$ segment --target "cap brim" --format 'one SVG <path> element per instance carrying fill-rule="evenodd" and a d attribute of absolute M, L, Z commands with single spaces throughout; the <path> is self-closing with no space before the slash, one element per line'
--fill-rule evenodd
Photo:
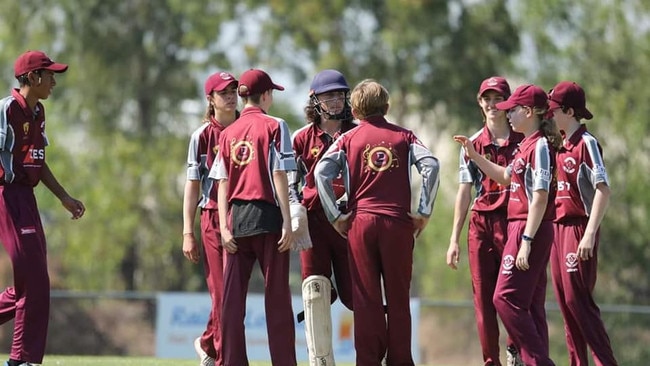
<path fill-rule="evenodd" d="M 223 84 L 223 85 L 216 86 L 212 91 L 220 92 L 223 91 L 233 84 L 237 85 L 238 83 L 238 81 L 233 79 L 228 82 Z"/>
<path fill-rule="evenodd" d="M 282 86 L 277 84 L 273 84 L 273 89 L 279 90 L 282 91 L 286 89 Z"/>
<path fill-rule="evenodd" d="M 551 99 L 549 99 L 549 109 L 554 109 L 561 108 L 561 104 Z"/>
<path fill-rule="evenodd" d="M 68 70 L 68 65 L 66 64 L 58 63 L 54 63 L 50 65 L 41 69 L 43 69 L 55 72 L 56 73 L 62 73 Z"/>
<path fill-rule="evenodd" d="M 496 87 L 493 87 L 489 86 L 482 89 L 479 91 L 479 95 L 483 95 L 485 92 L 490 91 L 494 91 L 499 93 L 500 94 L 507 94 L 503 92 L 504 91 Z"/>
<path fill-rule="evenodd" d="M 517 104 L 511 101 L 505 100 L 507 101 L 501 102 L 500 102 L 495 105 L 498 110 L 508 110 L 513 108 L 518 105 Z"/>
<path fill-rule="evenodd" d="M 585 108 L 583 112 L 584 114 L 584 119 L 589 120 L 591 120 L 593 118 L 593 114 L 587 109 Z"/>

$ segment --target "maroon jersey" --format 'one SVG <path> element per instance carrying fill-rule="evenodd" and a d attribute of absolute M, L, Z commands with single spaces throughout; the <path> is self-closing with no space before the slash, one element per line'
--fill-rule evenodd
<path fill-rule="evenodd" d="M 188 150 L 187 169 L 187 180 L 201 180 L 201 197 L 198 206 L 204 209 L 217 209 L 217 185 L 214 180 L 208 178 L 210 168 L 213 164 L 218 150 L 219 134 L 226 128 L 211 116 L 210 121 L 205 123 L 195 130 L 191 136 Z"/>
<path fill-rule="evenodd" d="M 296 154 L 296 159 L 298 163 L 298 170 L 296 176 L 292 181 L 292 190 L 297 191 L 297 184 L 302 181 L 302 204 L 309 210 L 320 210 L 321 206 L 314 179 L 314 171 L 317 163 L 332 144 L 334 140 L 344 133 L 357 126 L 357 125 L 351 122 L 342 122 L 341 127 L 341 131 L 333 137 L 326 133 L 313 123 L 308 124 L 295 132 L 292 137 L 293 143 L 293 148 Z M 333 181 L 334 190 L 337 198 L 342 197 L 345 192 L 342 176 Z M 297 196 L 297 192 L 292 192 L 292 198 Z"/>
<path fill-rule="evenodd" d="M 589 216 L 592 206 L 597 184 L 602 183 L 609 185 L 609 181 L 602 155 L 602 149 L 596 138 L 587 131 L 586 127 L 583 123 L 580 128 L 571 136 L 567 139 L 557 155 L 557 196 L 555 204 L 556 208 L 556 221 L 560 222 L 564 220 L 578 218 L 585 218 Z"/>
<path fill-rule="evenodd" d="M 527 220 L 529 206 L 532 201 L 533 191 L 544 190 L 549 193 L 547 205 L 543 220 L 553 220 L 555 216 L 554 204 L 556 189 L 554 180 L 555 170 L 555 150 L 539 130 L 523 139 L 513 161 L 507 168 L 511 177 L 510 196 L 508 207 L 508 220 Z"/>
<path fill-rule="evenodd" d="M 482 172 L 474 162 L 467 158 L 461 147 L 460 158 L 459 183 L 469 183 L 473 184 L 476 192 L 472 208 L 473 211 L 490 212 L 501 209 L 505 211 L 508 203 L 510 187 L 501 185 Z M 503 146 L 499 146 L 493 143 L 491 133 L 485 125 L 483 128 L 470 137 L 470 139 L 476 151 L 488 160 L 501 166 L 507 166 L 511 163 L 519 145 L 523 138 L 523 134 L 511 131 L 508 139 Z"/>
<path fill-rule="evenodd" d="M 11 95 L 0 100 L 0 158 L 0 185 L 13 183 L 31 186 L 35 186 L 40 182 L 42 168 L 45 164 L 45 147 L 49 144 L 45 132 L 45 115 L 43 106 L 39 101 L 32 111 L 26 101 L 17 89 L 13 89 Z"/>
<path fill-rule="evenodd" d="M 209 173 L 209 177 L 213 179 L 228 179 L 228 198 L 230 204 L 233 200 L 252 201 L 263 201 L 277 205 L 275 190 L 272 179 L 273 171 L 290 171 L 296 169 L 296 164 L 291 144 L 289 131 L 286 122 L 279 118 L 267 115 L 260 107 L 247 107 L 242 112 L 239 119 L 222 132 L 219 141 L 219 149 L 216 162 Z"/>
<path fill-rule="evenodd" d="M 340 215 L 333 190 L 332 181 L 342 173 L 348 197 L 349 210 L 393 217 L 403 221 L 410 221 L 408 214 L 411 210 L 411 165 L 415 165 L 423 178 L 418 209 L 418 213 L 424 216 L 430 216 L 439 182 L 439 162 L 411 131 L 390 123 L 380 116 L 374 116 L 361 121 L 357 127 L 344 134 L 330 147 L 317 165 L 315 176 L 317 188 L 325 211 L 331 223 Z"/>

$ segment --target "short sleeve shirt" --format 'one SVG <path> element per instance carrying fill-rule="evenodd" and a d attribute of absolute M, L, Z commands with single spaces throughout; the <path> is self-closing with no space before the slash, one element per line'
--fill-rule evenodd
<path fill-rule="evenodd" d="M 509 198 L 510 187 L 501 185 L 479 169 L 477 165 L 465 155 L 463 148 L 461 148 L 459 160 L 460 161 L 459 174 L 459 183 L 470 183 L 474 186 L 476 194 L 473 203 L 472 210 L 480 212 L 492 212 L 496 210 L 506 210 Z M 524 137 L 523 134 L 511 131 L 509 137 L 503 146 L 493 143 L 491 134 L 488 128 L 485 126 L 470 138 L 476 151 L 488 160 L 494 163 L 505 167 L 509 165 L 512 161 L 520 143 Z"/>
<path fill-rule="evenodd" d="M 258 200 L 277 205 L 276 193 L 272 178 L 273 171 L 289 171 L 297 169 L 288 127 L 285 121 L 279 118 L 267 115 L 260 107 L 247 107 L 242 112 L 239 119 L 222 132 L 219 141 L 219 149 L 216 162 L 208 175 L 213 179 L 228 179 L 228 200 L 254 201 Z"/>
<path fill-rule="evenodd" d="M 45 165 L 45 147 L 49 144 L 45 132 L 45 113 L 43 105 L 39 102 L 33 110 L 28 106 L 24 97 L 19 93 L 18 89 L 13 89 L 11 95 L 0 101 L 0 184 L 19 184 L 31 186 L 35 186 L 40 182 L 42 170 Z"/>
<path fill-rule="evenodd" d="M 296 131 L 293 136 L 293 148 L 296 154 L 296 158 L 301 160 L 304 165 L 307 169 L 307 173 L 304 178 L 305 180 L 302 190 L 303 199 L 302 204 L 309 210 L 320 210 L 321 206 L 314 178 L 314 171 L 317 163 L 334 141 L 341 133 L 345 133 L 358 125 L 351 122 L 342 122 L 341 131 L 333 136 L 329 135 L 312 123 Z M 334 187 L 337 198 L 342 197 L 346 190 L 341 176 L 333 182 Z"/>
<path fill-rule="evenodd" d="M 201 183 L 201 197 L 198 206 L 204 209 L 211 209 L 215 210 L 218 208 L 217 201 L 217 185 L 214 180 L 208 178 L 209 168 L 213 166 L 218 148 L 218 141 L 220 133 L 226 128 L 211 116 L 210 121 L 205 123 L 195 130 L 191 136 L 188 150 L 187 167 L 187 180 L 199 180 Z"/>
<path fill-rule="evenodd" d="M 510 194 L 508 205 L 508 220 L 526 220 L 534 191 L 543 190 L 549 193 L 547 206 L 542 220 L 553 220 L 555 216 L 554 200 L 556 191 L 555 182 L 555 151 L 539 130 L 523 139 L 517 152 L 512 162 L 507 169 L 511 175 Z"/>
<path fill-rule="evenodd" d="M 566 139 L 562 148 L 558 151 L 557 158 L 558 167 L 557 176 L 558 188 L 556 202 L 556 221 L 561 221 L 588 217 L 591 211 L 597 184 L 602 183 L 609 185 L 609 181 L 602 154 L 602 149 L 596 138 L 588 132 L 584 124 L 574 133 L 574 134 Z"/>

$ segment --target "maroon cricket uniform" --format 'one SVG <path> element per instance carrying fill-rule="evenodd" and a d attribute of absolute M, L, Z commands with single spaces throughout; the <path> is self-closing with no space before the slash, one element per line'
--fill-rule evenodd
<path fill-rule="evenodd" d="M 459 184 L 473 184 L 476 194 L 473 203 L 468 228 L 468 252 L 469 266 L 472 280 L 473 298 L 477 328 L 485 365 L 500 366 L 499 329 L 496 310 L 493 303 L 493 297 L 507 235 L 507 208 L 510 187 L 502 185 L 491 179 L 478 168 L 475 163 L 466 157 L 464 150 L 461 148 L 460 159 Z M 501 166 L 509 166 L 524 135 L 511 131 L 508 139 L 503 146 L 496 145 L 488 128 L 485 126 L 470 138 L 476 151 L 490 161 Z"/>
<path fill-rule="evenodd" d="M 512 162 L 507 169 L 511 177 L 510 194 L 508 205 L 508 226 L 507 239 L 503 254 L 502 264 L 498 277 L 493 301 L 496 309 L 509 335 L 515 344 L 520 349 L 522 360 L 527 365 L 549 366 L 554 364 L 549 357 L 549 348 L 548 331 L 544 306 L 546 287 L 546 269 L 553 240 L 552 220 L 555 216 L 554 202 L 555 190 L 553 179 L 555 172 L 555 151 L 539 130 L 521 141 L 519 149 Z M 516 268 L 515 262 L 528 216 L 529 205 L 532 200 L 533 192 L 539 190 L 548 191 L 548 201 L 544 216 L 531 244 L 531 250 L 528 260 L 530 269 L 523 271 Z"/>
<path fill-rule="evenodd" d="M 362 366 L 379 365 L 385 354 L 389 365 L 413 365 L 411 350 L 411 317 L 409 305 L 409 296 L 413 259 L 413 224 L 408 214 L 411 210 L 411 166 L 415 164 L 423 179 L 417 213 L 424 216 L 430 216 L 439 181 L 439 165 L 437 160 L 412 132 L 389 122 L 382 116 L 374 116 L 361 121 L 358 127 L 342 135 L 327 151 L 317 165 L 314 176 L 322 205 L 330 222 L 335 221 L 340 215 L 332 182 L 342 173 L 349 201 L 348 206 L 353 215 L 348 233 L 350 269 L 353 289 L 355 348 L 357 353 L 356 364 Z M 384 311 L 382 296 L 382 278 L 387 307 L 387 315 Z"/>
<path fill-rule="evenodd" d="M 201 345 L 208 355 L 215 359 L 215 365 L 223 365 L 221 348 L 222 342 L 220 325 L 222 309 L 224 258 L 221 240 L 217 202 L 217 183 L 207 176 L 214 161 L 218 147 L 218 139 L 221 132 L 224 128 L 212 115 L 210 121 L 205 123 L 195 130 L 191 136 L 188 150 L 187 171 L 187 180 L 199 180 L 201 184 L 201 196 L 197 206 L 201 209 L 201 237 L 204 251 L 203 262 L 206 281 L 212 302 L 212 307 L 206 328 L 201 337 Z"/>
<path fill-rule="evenodd" d="M 34 363 L 41 363 L 44 355 L 49 316 L 50 288 L 47 264 L 46 241 L 33 189 L 39 183 L 45 162 L 45 147 L 49 144 L 45 132 L 45 114 L 43 105 L 39 102 L 33 111 L 18 90 L 14 89 L 9 97 L 0 100 L 0 238 L 13 264 L 14 285 L 0 294 L 0 323 L 5 323 L 13 318 L 15 323 L 10 358 L 16 360 L 27 360 Z"/>
<path fill-rule="evenodd" d="M 565 331 L 570 362 L 571 366 L 588 365 L 588 344 L 597 366 L 608 366 L 617 365 L 606 330 L 600 316 L 600 311 L 593 298 L 593 292 L 597 278 L 598 250 L 598 234 L 596 238 L 593 257 L 585 261 L 579 260 L 576 254 L 578 246 L 585 232 L 597 185 L 601 183 L 610 185 L 602 156 L 602 150 L 596 138 L 588 132 L 584 124 L 571 136 L 567 138 L 557 155 L 558 170 L 557 174 L 558 188 L 556 201 L 555 239 L 551 254 L 551 268 L 555 294 L 565 322 Z"/>
<path fill-rule="evenodd" d="M 339 134 L 333 137 L 322 130 L 312 123 L 296 131 L 292 137 L 294 149 L 299 168 L 291 185 L 292 194 L 291 195 L 292 201 L 300 200 L 298 189 L 299 181 L 303 182 L 301 203 L 307 210 L 308 224 L 312 248 L 300 252 L 302 280 L 312 275 L 323 275 L 331 280 L 333 268 L 336 284 L 336 290 L 332 289 L 332 303 L 339 296 L 341 301 L 348 309 L 352 309 L 352 295 L 350 275 L 348 263 L 348 249 L 347 240 L 340 235 L 329 222 L 322 208 L 314 180 L 314 171 L 317 163 Z M 338 179 L 333 182 L 337 199 L 344 195 L 345 191 L 342 179 Z M 341 127 L 341 134 L 357 126 L 352 122 L 343 121 Z"/>
<path fill-rule="evenodd" d="M 244 326 L 248 285 L 255 261 L 259 262 L 265 281 L 265 310 L 270 352 L 273 365 L 296 366 L 295 345 L 295 330 L 289 284 L 289 251 L 279 253 L 277 247 L 281 237 L 282 221 L 281 211 L 277 203 L 272 177 L 273 171 L 291 171 L 297 168 L 287 125 L 284 120 L 268 115 L 259 107 L 247 107 L 242 112 L 240 118 L 223 131 L 220 138 L 217 160 L 209 175 L 214 180 L 228 179 L 229 226 L 237 242 L 238 251 L 234 254 L 226 253 L 226 267 L 224 277 L 224 300 L 222 318 L 224 365 L 248 365 Z"/>

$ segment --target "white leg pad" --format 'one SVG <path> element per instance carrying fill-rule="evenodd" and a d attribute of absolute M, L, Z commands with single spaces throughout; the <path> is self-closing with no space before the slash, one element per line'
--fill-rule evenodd
<path fill-rule="evenodd" d="M 330 303 L 331 297 L 331 284 L 328 278 L 317 275 L 313 275 L 306 278 L 302 284 L 302 292 L 305 320 L 305 330 L 308 349 L 310 366 L 335 366 L 332 347 L 332 327 Z"/>

